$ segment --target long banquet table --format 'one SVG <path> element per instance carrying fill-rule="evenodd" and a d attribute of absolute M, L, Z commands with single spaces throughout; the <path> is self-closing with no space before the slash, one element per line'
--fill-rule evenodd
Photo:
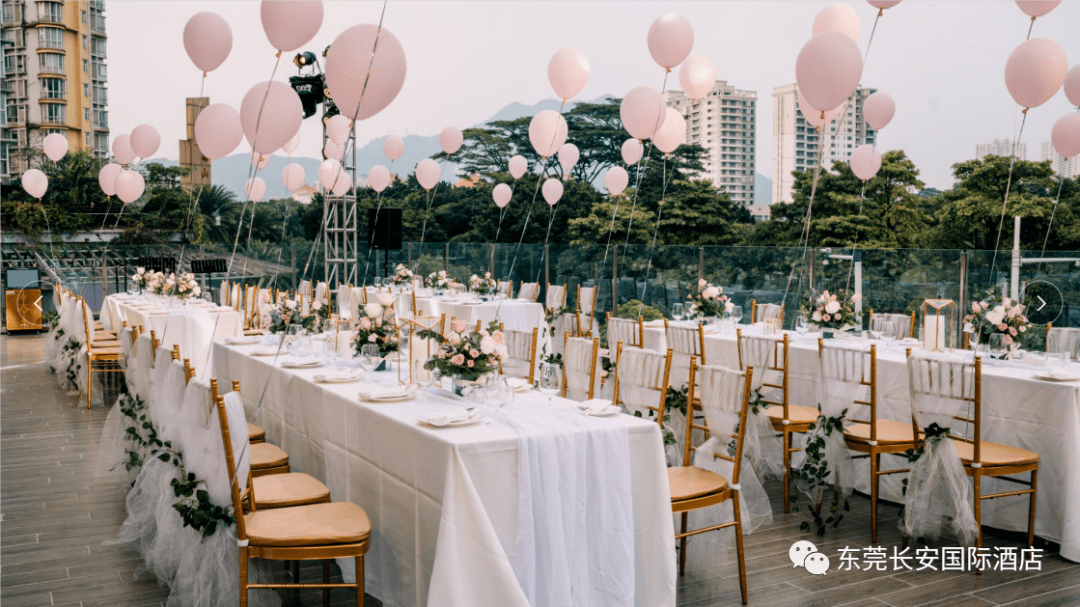
<path fill-rule="evenodd" d="M 1003 443 L 1037 452 L 1040 456 L 1035 535 L 1060 543 L 1062 557 L 1080 562 L 1080 394 L 1080 381 L 1050 382 L 1036 379 L 1031 375 L 1039 368 L 1006 362 L 998 364 L 983 363 L 982 416 L 983 440 Z M 910 421 L 910 401 L 906 363 L 905 346 L 875 341 L 877 348 L 879 418 Z M 790 332 L 790 403 L 815 407 L 817 400 L 816 376 L 818 367 L 817 334 L 800 335 Z M 982 523 L 990 527 L 1026 532 L 1028 498 L 1023 496 L 987 500 L 982 503 Z M 706 362 L 738 368 L 738 353 L 734 329 L 705 335 Z M 901 482 L 904 474 L 882 476 L 880 490 L 881 499 L 902 503 Z M 667 349 L 663 325 L 645 326 L 644 347 L 657 350 Z M 869 461 L 856 458 L 858 491 L 869 493 Z M 1016 484 L 983 478 L 983 493 L 1016 490 Z M 907 461 L 898 456 L 883 456 L 882 469 L 907 468 Z M 761 334 L 760 326 L 742 325 L 743 332 Z M 1071 371 L 1080 376 L 1080 365 L 1071 364 Z"/>
<path fill-rule="evenodd" d="M 325 481 L 335 499 L 361 504 L 373 523 L 373 541 L 365 562 L 367 590 L 389 606 L 454 605 L 528 605 L 524 588 L 535 588 L 548 574 L 534 559 L 529 537 L 528 512 L 522 507 L 537 469 L 520 469 L 531 453 L 520 452 L 525 441 L 511 426 L 485 423 L 455 428 L 433 428 L 419 425 L 416 415 L 461 405 L 436 394 L 426 403 L 416 399 L 382 404 L 359 400 L 358 393 L 369 381 L 345 384 L 314 383 L 314 376 L 327 368 L 301 369 L 282 368 L 273 357 L 251 357 L 252 346 L 214 344 L 214 376 L 220 381 L 239 380 L 249 420 L 266 428 L 267 439 L 289 452 L 292 469 L 309 473 Z M 589 532 L 615 522 L 617 509 L 632 510 L 632 524 L 624 527 L 633 544 L 628 566 L 633 588 L 604 588 L 607 579 L 590 579 L 590 590 L 604 594 L 604 600 L 576 597 L 574 604 L 664 606 L 675 604 L 675 559 L 673 529 L 661 434 L 656 424 L 626 415 L 595 419 L 573 414 L 590 440 L 610 431 L 625 432 L 627 475 L 623 484 L 630 504 L 604 504 L 600 520 L 590 519 Z M 556 467 L 566 471 L 588 470 L 599 457 L 593 450 L 580 461 L 560 461 Z M 546 407 L 539 392 L 517 393 L 515 405 Z M 396 383 L 396 371 L 373 374 L 370 379 L 384 385 Z M 575 509 L 558 514 L 540 507 L 541 516 L 579 516 Z M 595 509 L 611 496 L 599 495 L 584 509 Z M 567 575 L 595 575 L 593 565 Z M 597 483 L 595 475 L 579 475 L 578 482 Z M 537 500 L 555 499 L 560 491 L 551 491 Z M 604 593 L 625 594 L 621 602 Z M 606 553 L 593 556 L 605 560 L 615 557 Z M 614 508 L 608 521 L 605 508 Z"/>

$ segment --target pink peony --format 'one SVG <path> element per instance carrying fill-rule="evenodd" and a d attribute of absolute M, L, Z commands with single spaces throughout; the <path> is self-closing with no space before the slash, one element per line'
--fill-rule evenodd
<path fill-rule="evenodd" d="M 494 340 L 496 344 L 504 344 L 504 336 L 502 332 L 496 332 L 491 335 L 493 340 Z"/>
<path fill-rule="evenodd" d="M 474 362 L 473 360 L 469 360 L 468 362 L 467 360 L 467 367 L 471 368 L 474 367 Z"/>
<path fill-rule="evenodd" d="M 460 365 L 464 364 L 465 360 L 464 356 L 461 354 L 455 354 L 451 359 L 451 363 L 455 365 Z"/>
<path fill-rule="evenodd" d="M 831 316 L 828 314 L 823 314 L 822 317 L 823 321 L 827 322 L 831 320 Z"/>
<path fill-rule="evenodd" d="M 1009 330 L 1009 334 L 1012 336 L 1016 336 L 1017 334 L 1017 329 L 1011 327 Z"/>
<path fill-rule="evenodd" d="M 976 314 L 980 313 L 981 309 L 980 304 L 977 302 L 972 302 L 972 311 L 975 315 Z"/>

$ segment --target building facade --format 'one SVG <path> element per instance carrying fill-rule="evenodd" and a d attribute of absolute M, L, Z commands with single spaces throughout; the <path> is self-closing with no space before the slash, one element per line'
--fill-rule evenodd
<path fill-rule="evenodd" d="M 819 161 L 822 145 L 827 152 L 821 164 L 824 169 L 830 169 L 834 161 L 847 161 L 858 146 L 876 143 L 876 132 L 866 123 L 863 113 L 864 100 L 877 90 L 865 87 L 857 89 L 847 101 L 847 112 L 842 121 L 839 116 L 821 131 L 807 122 L 798 108 L 796 83 L 773 88 L 773 161 L 772 168 L 773 190 L 772 203 L 789 202 L 793 201 L 794 172 L 814 169 Z"/>
<path fill-rule="evenodd" d="M 1012 151 L 1013 141 L 1006 139 L 995 139 L 991 142 L 976 145 L 976 158 L 981 159 L 988 155 L 1003 156 L 1001 157 L 1011 158 L 1013 153 Z M 1016 158 L 1019 160 L 1026 160 L 1026 143 L 1017 143 L 1016 148 Z"/>
<path fill-rule="evenodd" d="M 6 68 L 7 58 L 14 46 L 13 42 L 8 40 L 5 34 L 0 40 L 0 183 L 7 183 L 13 180 L 9 162 L 11 148 L 13 147 L 14 141 L 7 119 L 8 96 L 12 89 L 12 85 L 7 76 Z"/>
<path fill-rule="evenodd" d="M 1048 141 L 1041 144 L 1041 161 L 1049 160 L 1051 163 L 1051 168 L 1058 177 L 1065 178 L 1075 178 L 1080 177 L 1080 155 L 1067 159 L 1057 153 L 1053 146 L 1052 142 Z"/>
<path fill-rule="evenodd" d="M 9 150 L 9 170 L 12 175 L 19 175 L 30 167 L 33 150 L 40 151 L 45 137 L 53 132 L 66 136 L 71 151 L 84 150 L 103 158 L 108 156 L 109 140 L 107 102 L 106 37 L 103 0 L 58 1 L 2 0 L 2 12 L 6 98 L 4 107 L 12 141 Z"/>
<path fill-rule="evenodd" d="M 768 209 L 754 209 L 756 168 L 755 145 L 757 92 L 736 89 L 724 81 L 717 81 L 710 93 L 703 99 L 693 100 L 680 91 L 666 91 L 664 95 L 666 104 L 683 114 L 687 123 L 686 143 L 700 145 L 709 152 L 704 161 L 705 171 L 698 177 L 711 180 L 718 188 L 727 191 L 732 200 L 749 208 L 754 216 L 767 215 Z"/>
<path fill-rule="evenodd" d="M 209 158 L 202 154 L 195 137 L 195 125 L 197 118 L 201 111 L 209 105 L 209 97 L 188 97 L 186 101 L 186 140 L 179 140 L 179 167 L 190 169 L 189 173 L 181 178 L 181 186 L 186 190 L 191 191 L 203 187 L 210 187 L 212 183 L 211 163 Z"/>

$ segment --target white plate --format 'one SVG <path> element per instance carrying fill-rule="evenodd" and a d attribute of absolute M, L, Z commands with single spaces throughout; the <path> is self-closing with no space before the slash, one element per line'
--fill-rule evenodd
<path fill-rule="evenodd" d="M 586 415 L 598 417 L 606 417 L 614 415 L 621 412 L 620 408 L 615 406 L 611 406 L 598 412 L 586 413 Z"/>
<path fill-rule="evenodd" d="M 315 379 L 316 383 L 340 384 L 347 383 L 351 383 L 365 378 L 367 373 L 360 373 L 360 374 L 349 376 L 323 376 L 321 379 L 317 378 Z"/>
<path fill-rule="evenodd" d="M 410 389 L 403 393 L 380 396 L 375 396 L 370 398 L 366 398 L 362 395 L 358 395 L 360 399 L 366 402 L 373 402 L 377 403 L 388 402 L 396 402 L 411 399 L 418 389 L 416 386 L 411 386 Z"/>
<path fill-rule="evenodd" d="M 449 422 L 445 424 L 434 424 L 422 419 L 418 417 L 417 420 L 420 424 L 433 428 L 456 427 L 471 425 L 482 420 L 482 415 L 477 411 L 473 411 L 470 417 L 466 419 Z"/>
<path fill-rule="evenodd" d="M 1044 372 L 1033 373 L 1034 378 L 1045 381 L 1058 382 L 1068 382 L 1080 379 L 1078 376 L 1070 374 L 1051 375 Z"/>
<path fill-rule="evenodd" d="M 228 338 L 223 341 L 227 345 L 250 345 L 258 343 L 262 340 L 256 336 L 246 336 L 248 337 L 236 338 Z"/>
<path fill-rule="evenodd" d="M 282 368 L 298 369 L 302 369 L 318 367 L 323 365 L 325 361 L 320 359 L 313 359 L 309 360 L 287 360 L 279 362 Z"/>
<path fill-rule="evenodd" d="M 279 352 L 288 352 L 286 349 L 275 346 L 269 346 L 254 350 L 248 353 L 252 356 L 263 357 L 275 356 L 279 354 Z"/>

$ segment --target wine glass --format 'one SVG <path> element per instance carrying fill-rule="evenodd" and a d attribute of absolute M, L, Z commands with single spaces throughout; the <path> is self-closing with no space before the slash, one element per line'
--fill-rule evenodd
<path fill-rule="evenodd" d="M 994 358 L 996 366 L 998 360 L 1006 353 L 1005 335 L 1000 333 L 995 333 L 989 336 L 988 349 L 991 355 Z"/>
<path fill-rule="evenodd" d="M 881 339 L 883 336 L 883 327 L 886 321 L 885 317 L 879 316 L 872 316 L 870 324 L 870 329 L 869 329 L 871 338 L 876 339 Z"/>
<path fill-rule="evenodd" d="M 880 324 L 881 339 L 885 342 L 886 347 L 894 341 L 895 341 L 897 334 L 897 326 L 895 322 L 891 321 L 885 321 Z"/>
<path fill-rule="evenodd" d="M 428 402 L 428 390 L 432 385 L 434 381 L 435 370 L 428 370 L 424 368 L 427 361 L 419 358 L 413 359 L 413 377 L 421 388 L 422 392 L 420 402 Z"/>
<path fill-rule="evenodd" d="M 297 323 L 289 325 L 287 329 L 286 344 L 290 346 L 297 343 L 304 334 L 304 329 L 302 325 Z"/>
<path fill-rule="evenodd" d="M 513 392 L 509 385 L 507 378 L 503 375 L 493 375 L 489 382 L 488 381 L 486 396 L 487 403 L 495 408 L 499 408 L 511 402 L 513 397 Z"/>
<path fill-rule="evenodd" d="M 378 346 L 375 344 L 365 344 L 361 347 L 360 358 L 361 366 L 367 371 L 371 372 L 377 367 L 381 359 Z"/>
<path fill-rule="evenodd" d="M 331 362 L 332 366 L 336 366 L 336 362 L 339 354 L 340 334 L 336 331 L 330 330 L 332 331 L 327 332 L 323 341 L 323 346 L 325 355 Z"/>
<path fill-rule="evenodd" d="M 684 310 L 684 305 L 681 303 L 674 303 L 672 306 L 671 313 L 673 320 L 679 321 L 683 319 L 685 313 Z"/>
<path fill-rule="evenodd" d="M 743 311 L 741 306 L 736 305 L 731 308 L 730 315 L 735 325 L 736 324 L 740 324 L 743 316 Z"/>
<path fill-rule="evenodd" d="M 796 330 L 800 336 L 804 336 L 808 333 L 810 326 L 809 320 L 808 316 L 804 313 L 800 313 L 797 317 L 796 322 Z"/>
<path fill-rule="evenodd" d="M 541 393 L 547 396 L 547 401 L 550 403 L 555 394 L 559 391 L 561 379 L 561 369 L 557 364 L 545 362 L 540 365 L 539 389 Z"/>

